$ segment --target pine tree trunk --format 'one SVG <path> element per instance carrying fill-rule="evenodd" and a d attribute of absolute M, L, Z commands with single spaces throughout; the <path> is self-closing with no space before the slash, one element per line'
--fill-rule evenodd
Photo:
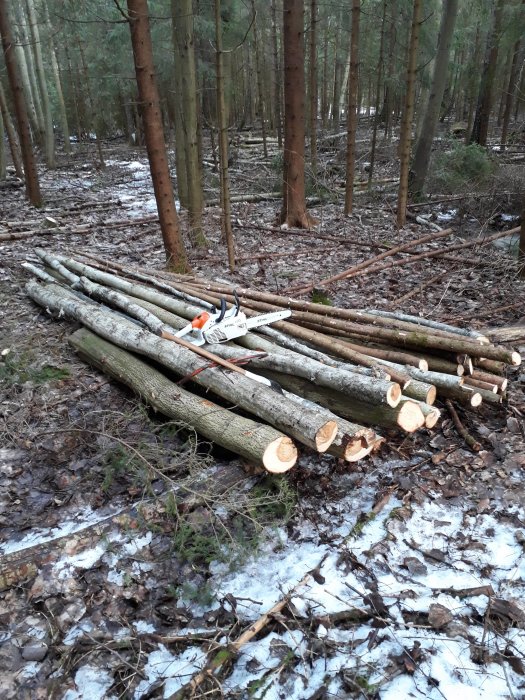
<path fill-rule="evenodd" d="M 254 17 L 253 28 L 254 51 L 258 104 L 258 110 L 261 123 L 261 127 L 263 147 L 263 151 L 264 159 L 268 157 L 266 133 L 265 103 L 264 96 L 261 59 L 259 43 L 259 36 L 257 22 L 257 14 L 255 4 L 255 0 L 252 0 L 251 5 Z"/>
<path fill-rule="evenodd" d="M 69 156 L 71 151 L 69 126 L 65 101 L 64 97 L 60 72 L 53 35 L 53 28 L 50 21 L 47 4 L 44 4 L 46 26 L 49 34 L 48 40 L 49 44 L 52 68 L 59 107 L 63 138 L 64 142 L 64 152 Z"/>
<path fill-rule="evenodd" d="M 382 80 L 384 69 L 384 50 L 385 26 L 387 3 L 388 0 L 383 0 L 382 19 L 378 62 L 376 72 L 376 83 L 375 106 L 371 146 L 369 171 L 368 178 L 368 189 L 371 190 L 374 169 L 377 138 L 377 134 L 380 118 L 381 92 Z"/>
<path fill-rule="evenodd" d="M 45 143 L 45 127 L 40 97 L 33 64 L 32 43 L 27 32 L 27 24 L 22 4 L 14 3 L 13 9 L 16 22 L 15 29 L 15 49 L 18 55 L 18 61 L 20 74 L 26 97 L 26 102 L 28 109 L 29 118 L 34 132 L 33 137 L 37 142 L 39 146 L 44 147 Z"/>
<path fill-rule="evenodd" d="M 188 208 L 190 231 L 190 238 L 193 245 L 200 246 L 206 245 L 206 239 L 203 232 L 202 223 L 203 198 L 201 168 L 199 159 L 198 134 L 197 84 L 194 43 L 193 12 L 193 5 L 192 0 L 172 0 L 172 17 L 174 28 L 175 49 L 177 54 L 176 59 L 180 67 L 180 85 L 181 89 L 180 100 L 176 107 L 181 110 L 188 192 Z"/>
<path fill-rule="evenodd" d="M 4 125 L 3 118 L 0 110 L 0 180 L 6 180 L 6 151 L 5 146 Z"/>
<path fill-rule="evenodd" d="M 328 98 L 328 48 L 329 44 L 328 40 L 329 34 L 329 18 L 325 16 L 325 22 L 323 46 L 323 64 L 322 81 L 321 104 L 321 122 L 323 131 L 327 128 L 329 107 Z"/>
<path fill-rule="evenodd" d="M 87 96 L 89 107 L 90 119 L 88 125 L 88 138 L 90 138 L 91 131 L 93 130 L 99 159 L 99 165 L 101 168 L 105 168 L 105 164 L 100 136 L 98 113 L 91 89 L 90 78 L 80 38 L 77 37 L 77 44 L 79 51 L 84 79 L 84 84 Z"/>
<path fill-rule="evenodd" d="M 227 248 L 230 272 L 235 269 L 235 255 L 233 234 L 231 222 L 231 205 L 229 185 L 228 160 L 228 136 L 226 110 L 224 90 L 224 70 L 222 40 L 221 0 L 215 0 L 215 33 L 216 55 L 216 79 L 217 101 L 217 119 L 218 125 L 221 198 L 221 219 L 222 229 Z"/>
<path fill-rule="evenodd" d="M 147 0 L 127 0 L 127 4 L 137 83 L 149 162 L 163 240 L 169 267 L 182 272 L 189 270 L 183 241 L 180 233 L 169 169 L 163 131 L 160 104 L 154 69 Z"/>
<path fill-rule="evenodd" d="M 1 81 L 0 82 L 0 114 L 2 115 L 3 121 L 9 144 L 12 159 L 16 174 L 22 181 L 24 178 L 24 173 L 22 161 L 22 156 L 19 145 L 15 128 L 8 110 L 6 98 Z"/>
<path fill-rule="evenodd" d="M 493 97 L 493 85 L 496 72 L 503 11 L 505 0 L 497 0 L 494 9 L 492 27 L 488 37 L 487 42 L 485 57 L 472 133 L 470 137 L 470 142 L 479 144 L 485 146 L 487 142 L 489 122 L 491 112 Z"/>
<path fill-rule="evenodd" d="M 284 136 L 283 201 L 280 221 L 290 227 L 308 228 L 312 221 L 306 211 L 304 157 L 305 126 L 304 121 L 305 84 L 304 67 L 304 0 L 283 0 L 284 50 L 285 123 Z"/>
<path fill-rule="evenodd" d="M 276 0 L 271 0 L 271 31 L 272 41 L 273 63 L 273 78 L 274 96 L 275 118 L 278 142 L 279 149 L 282 148 L 282 105 L 281 74 L 279 56 L 277 28 L 277 23 Z"/>
<path fill-rule="evenodd" d="M 17 56 L 13 48 L 13 43 L 7 6 L 4 1 L 0 1 L 0 32 L 10 87 L 17 121 L 24 168 L 27 196 L 32 205 L 39 207 L 42 205 L 42 200 L 34 155 L 31 142 L 29 121 L 27 111 L 26 103 L 18 69 Z"/>
<path fill-rule="evenodd" d="M 345 193 L 345 201 L 344 212 L 346 216 L 352 214 L 355 165 L 355 145 L 357 125 L 358 121 L 357 114 L 357 97 L 359 66 L 359 34 L 360 8 L 360 0 L 352 0 L 352 22 L 351 39 L 350 62 L 350 81 L 348 97 L 347 132 L 346 184 Z"/>
<path fill-rule="evenodd" d="M 446 84 L 451 43 L 454 31 L 458 8 L 458 0 L 444 0 L 442 8 L 442 15 L 432 80 L 432 85 L 422 124 L 421 132 L 416 145 L 409 186 L 412 194 L 419 196 L 423 191 L 428 171 L 433 141 L 435 132 L 439 118 L 440 109 Z"/>
<path fill-rule="evenodd" d="M 26 5 L 28 14 L 30 34 L 33 45 L 36 73 L 41 96 L 45 135 L 45 147 L 46 163 L 49 169 L 55 169 L 55 144 L 53 124 L 53 120 L 43 61 L 39 29 L 33 0 L 26 0 Z"/>
<path fill-rule="evenodd" d="M 311 22 L 310 35 L 309 78 L 310 126 L 310 153 L 311 165 L 314 176 L 317 171 L 317 124 L 318 102 L 317 67 L 317 24 L 318 20 L 317 13 L 317 0 L 311 0 L 310 6 Z"/>
<path fill-rule="evenodd" d="M 520 267 L 520 276 L 525 280 L 525 190 L 523 193 L 523 199 L 521 207 L 521 221 L 520 240 L 520 244 L 518 258 L 519 263 Z"/>
<path fill-rule="evenodd" d="M 521 42 L 519 38 L 515 43 L 513 49 L 513 54 L 508 84 L 506 92 L 505 107 L 502 120 L 501 151 L 505 150 L 512 107 L 517 86 L 518 68 Z"/>
<path fill-rule="evenodd" d="M 332 103 L 331 110 L 331 125 L 333 130 L 337 133 L 339 130 L 339 111 L 338 113 L 340 90 L 340 64 L 338 56 L 340 39 L 338 28 L 337 26 L 335 31 L 333 69 L 334 67 L 333 78 Z"/>
<path fill-rule="evenodd" d="M 422 0 L 414 0 L 409 48 L 405 100 L 400 136 L 400 179 L 397 208 L 397 228 L 403 227 L 406 220 L 406 209 L 408 198 L 408 185 L 412 123 L 414 111 L 415 89 L 415 82 L 417 66 L 417 56 L 420 27 L 420 19 L 422 7 Z"/>

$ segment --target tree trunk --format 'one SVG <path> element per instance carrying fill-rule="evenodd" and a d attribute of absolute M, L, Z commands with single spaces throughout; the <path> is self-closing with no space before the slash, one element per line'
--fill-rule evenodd
<path fill-rule="evenodd" d="M 29 122 L 24 94 L 19 73 L 16 53 L 13 49 L 13 43 L 6 1 L 0 0 L 0 32 L 9 82 L 11 89 L 17 122 L 25 174 L 26 192 L 29 200 L 33 205 L 38 207 L 42 206 L 42 200 L 34 155 L 31 142 Z"/>
<path fill-rule="evenodd" d="M 5 144 L 4 127 L 4 123 L 1 111 L 0 112 L 0 180 L 6 180 L 6 151 Z"/>
<path fill-rule="evenodd" d="M 382 9 L 382 16 L 380 40 L 379 53 L 376 74 L 376 83 L 375 106 L 373 125 L 368 182 L 368 189 L 371 190 L 374 169 L 377 138 L 377 132 L 380 120 L 381 90 L 383 72 L 384 56 L 385 24 L 386 18 L 387 0 L 383 0 Z"/>
<path fill-rule="evenodd" d="M 419 196 L 423 191 L 429 166 L 432 147 L 435 131 L 437 125 L 447 77 L 450 49 L 458 8 L 458 0 L 444 0 L 442 8 L 442 14 L 430 94 L 426 108 L 421 130 L 415 150 L 409 186 L 412 194 Z"/>
<path fill-rule="evenodd" d="M 17 137 L 15 128 L 8 110 L 6 98 L 1 81 L 0 82 L 0 113 L 2 117 L 9 144 L 12 159 L 16 175 L 22 180 L 24 179 L 24 175 L 21 152 Z"/>
<path fill-rule="evenodd" d="M 408 198 L 408 184 L 410 160 L 410 151 L 415 95 L 415 82 L 417 66 L 417 56 L 420 27 L 420 19 L 422 7 L 422 0 L 414 0 L 408 57 L 408 61 L 405 100 L 400 136 L 400 180 L 397 207 L 397 224 L 398 228 L 404 227 L 406 220 L 406 209 Z"/>
<path fill-rule="evenodd" d="M 191 393 L 169 380 L 160 372 L 132 354 L 97 336 L 92 332 L 82 329 L 70 336 L 69 342 L 82 356 L 106 373 L 130 387 L 144 400 L 166 416 L 192 427 L 205 438 L 241 456 L 257 466 L 262 466 L 272 473 L 281 473 L 289 470 L 296 463 L 297 451 L 290 438 L 271 427 L 237 415 L 229 410 Z"/>
<path fill-rule="evenodd" d="M 15 23 L 15 50 L 17 54 L 20 77 L 26 98 L 26 102 L 30 123 L 33 129 L 33 138 L 40 147 L 44 147 L 45 141 L 45 128 L 39 92 L 35 77 L 35 73 L 33 63 L 33 56 L 31 50 L 31 42 L 27 33 L 27 24 L 23 9 L 22 3 L 11 5 L 14 13 Z"/>
<path fill-rule="evenodd" d="M 155 76 L 149 22 L 147 0 L 127 0 L 129 15 L 129 21 L 137 82 L 149 162 L 161 229 L 168 265 L 181 273 L 189 270 L 183 241 L 180 233 L 169 169 L 163 130 L 159 96 Z"/>
<path fill-rule="evenodd" d="M 29 25 L 31 40 L 33 44 L 33 49 L 35 60 L 36 75 L 41 96 L 45 133 L 45 145 L 46 163 L 49 169 L 55 169 L 55 144 L 52 114 L 43 61 L 39 29 L 33 0 L 26 0 L 26 5 L 28 13 Z"/>
<path fill-rule="evenodd" d="M 482 73 L 481 82 L 478 95 L 478 99 L 472 132 L 470 138 L 470 142 L 486 146 L 488 133 L 488 129 L 493 97 L 493 85 L 496 72 L 503 11 L 505 0 L 495 0 L 496 3 L 494 8 L 492 26 L 488 36 L 484 63 Z"/>
<path fill-rule="evenodd" d="M 310 48 L 309 63 L 309 97 L 310 111 L 309 115 L 310 119 L 310 157 L 312 170 L 315 177 L 317 170 L 317 124 L 318 102 L 317 67 L 317 24 L 318 20 L 317 13 L 317 0 L 311 0 L 310 7 L 311 20 L 309 50 Z"/>
<path fill-rule="evenodd" d="M 351 39 L 350 62 L 350 82 L 348 96 L 347 135 L 346 176 L 345 201 L 344 212 L 346 216 L 352 214 L 353 204 L 353 197 L 355 166 L 355 144 L 358 119 L 357 114 L 357 97 L 359 66 L 359 31 L 360 9 L 360 0 L 352 0 L 352 22 Z"/>
<path fill-rule="evenodd" d="M 92 93 L 89 73 L 83 50 L 81 41 L 79 37 L 77 37 L 77 44 L 80 56 L 83 74 L 84 74 L 84 84 L 88 100 L 90 117 L 88 124 L 88 135 L 93 130 L 95 138 L 96 146 L 99 159 L 99 164 L 101 168 L 105 168 L 105 164 L 100 136 L 99 122 L 97 104 L 96 104 Z"/>
<path fill-rule="evenodd" d="M 197 84 L 194 43 L 193 12 L 193 5 L 192 0 L 172 0 L 172 18 L 174 26 L 174 35 L 176 54 L 180 69 L 181 93 L 176 107 L 182 111 L 182 126 L 184 137 L 185 162 L 187 175 L 188 212 L 189 216 L 190 238 L 193 245 L 200 246 L 206 245 L 206 239 L 203 232 L 202 223 L 203 197 L 201 174 L 201 168 L 199 160 L 198 132 Z M 182 148 L 180 142 L 176 148 Z"/>
<path fill-rule="evenodd" d="M 254 53 L 258 102 L 258 110 L 261 123 L 261 127 L 264 159 L 268 157 L 266 134 L 265 103 L 264 96 L 262 72 L 262 60 L 260 51 L 255 0 L 251 0 L 251 4 L 252 12 L 254 17 L 253 26 Z"/>
<path fill-rule="evenodd" d="M 523 200 L 521 208 L 521 219 L 520 240 L 520 244 L 519 248 L 518 259 L 520 267 L 520 276 L 525 280 L 525 189 L 523 195 Z"/>
<path fill-rule="evenodd" d="M 305 134 L 304 113 L 305 88 L 304 65 L 304 7 L 303 0 L 284 0 L 283 7 L 284 41 L 285 124 L 284 135 L 283 194 L 283 203 L 280 220 L 289 227 L 307 228 L 313 223 L 306 210 L 305 191 L 304 149 Z"/>
<path fill-rule="evenodd" d="M 215 0 L 214 4 L 215 12 L 216 72 L 217 108 L 217 115 L 219 147 L 221 201 L 221 218 L 222 230 L 227 247 L 229 267 L 232 272 L 235 267 L 235 255 L 234 242 L 231 221 L 231 205 L 229 185 L 228 160 L 228 135 L 224 86 L 224 65 L 223 58 L 221 4 L 220 0 Z"/>
<path fill-rule="evenodd" d="M 277 23 L 276 0 L 271 0 L 271 31 L 272 41 L 273 63 L 273 76 L 274 96 L 275 118 L 279 150 L 282 148 L 282 94 L 281 85 L 282 81 L 280 67 L 278 41 Z"/>
<path fill-rule="evenodd" d="M 329 44 L 328 40 L 329 34 L 329 18 L 325 16 L 325 22 L 323 46 L 323 64 L 322 81 L 321 104 L 321 122 L 323 130 L 327 129 L 329 108 L 328 97 L 328 48 Z"/>
<path fill-rule="evenodd" d="M 69 156 L 71 151 L 69 126 L 65 101 L 63 92 L 59 66 L 53 36 L 53 28 L 50 21 L 47 4 L 44 4 L 46 25 L 49 35 L 48 39 L 50 48 L 51 62 L 59 107 L 64 145 L 64 152 Z"/>
<path fill-rule="evenodd" d="M 513 49 L 513 55 L 506 94 L 505 106 L 502 123 L 501 146 L 501 151 L 505 150 L 512 107 L 517 86 L 518 71 L 521 42 L 519 38 L 515 43 Z"/>

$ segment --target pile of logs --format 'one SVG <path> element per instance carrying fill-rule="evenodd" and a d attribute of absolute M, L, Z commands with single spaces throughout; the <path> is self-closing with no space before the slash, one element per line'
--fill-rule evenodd
<path fill-rule="evenodd" d="M 271 472 L 286 472 L 298 459 L 295 442 L 353 463 L 371 453 L 383 440 L 375 428 L 397 428 L 410 433 L 422 428 L 434 428 L 441 414 L 434 404 L 437 397 L 469 407 L 501 402 L 507 387 L 505 368 L 521 364 L 519 353 L 494 344 L 480 333 L 417 317 L 374 310 L 364 311 L 338 308 L 249 289 L 236 289 L 247 317 L 285 308 L 291 309 L 293 316 L 225 343 L 196 348 L 174 335 L 204 309 L 235 300 L 233 288 L 213 281 L 123 265 L 87 255 L 68 257 L 35 249 L 42 266 L 25 263 L 24 268 L 38 279 L 26 283 L 27 294 L 48 312 L 83 324 L 70 338 L 71 345 L 87 361 L 130 387 L 154 408 L 172 418 L 192 426 L 201 435 Z"/>

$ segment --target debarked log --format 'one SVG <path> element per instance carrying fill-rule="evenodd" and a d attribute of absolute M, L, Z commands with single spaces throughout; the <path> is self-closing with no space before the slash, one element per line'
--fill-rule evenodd
<path fill-rule="evenodd" d="M 195 395 L 176 385 L 159 371 L 129 352 L 120 348 L 85 329 L 81 329 L 70 335 L 69 342 L 82 358 L 129 387 L 150 405 L 165 415 L 192 427 L 205 438 L 243 457 L 253 464 L 261 466 L 273 473 L 282 473 L 293 467 L 297 459 L 297 450 L 292 440 L 272 427 L 238 415 L 204 398 Z"/>
<path fill-rule="evenodd" d="M 191 377 L 192 381 L 211 390 L 218 395 L 236 404 L 305 444 L 321 452 L 326 451 L 337 435 L 337 423 L 326 419 L 322 409 L 316 411 L 304 409 L 298 413 L 295 405 L 270 388 L 238 374 L 227 374 L 216 368 L 209 368 L 209 364 L 189 350 L 157 336 L 99 307 L 75 300 L 56 285 L 44 286 L 32 281 L 27 283 L 26 290 L 31 298 L 46 309 L 63 314 L 81 322 L 92 331 L 123 348 L 145 356 L 160 363 L 179 375 Z"/>

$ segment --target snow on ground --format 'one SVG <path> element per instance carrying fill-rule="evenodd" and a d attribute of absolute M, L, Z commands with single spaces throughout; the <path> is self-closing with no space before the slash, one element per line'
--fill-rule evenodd
<path fill-rule="evenodd" d="M 233 572 L 225 562 L 211 565 L 213 600 L 205 605 L 179 599 L 197 620 L 222 607 L 235 611 L 240 623 L 233 638 L 287 594 L 291 594 L 287 617 L 245 645 L 222 684 L 224 693 L 275 700 L 303 700 L 324 688 L 329 698 L 347 698 L 359 687 L 365 696 L 391 700 L 410 697 L 446 700 L 489 700 L 522 697 L 523 679 L 505 659 L 525 653 L 525 555 L 519 532 L 510 522 L 524 522 L 523 508 L 509 509 L 502 521 L 499 513 L 472 513 L 461 503 L 451 503 L 437 495 L 420 504 L 407 505 L 393 497 L 376 517 L 361 518 L 373 505 L 373 490 L 364 485 L 321 514 L 315 525 L 308 519 L 298 519 L 293 531 L 269 530 L 262 548 Z M 51 578 L 62 578 L 94 566 L 103 571 L 109 585 L 116 591 L 124 587 L 124 575 L 130 571 L 129 557 L 144 556 L 152 542 L 152 535 L 111 532 L 104 540 L 73 556 L 65 555 L 52 564 Z M 142 654 L 142 675 L 129 696 L 139 700 L 158 687 L 166 698 L 179 689 L 206 664 L 206 646 L 194 643 L 178 651 L 159 643 Z M 85 607 L 74 617 L 62 643 L 70 649 L 83 638 L 104 630 L 120 640 L 152 634 L 156 627 L 146 620 L 119 629 L 91 620 Z M 93 667 L 91 660 L 77 669 L 73 685 L 61 700 L 103 700 L 111 697 L 112 674 Z M 133 562 L 136 579 L 155 581 L 155 562 Z M 24 540 L 25 546 L 57 536 L 56 531 L 28 533 Z M 490 616 L 494 600 L 510 606 L 509 621 L 501 611 Z M 21 542 L 5 544 L 5 551 L 20 550 Z M 218 644 L 226 644 L 229 638 L 218 632 Z M 65 524 L 60 532 L 73 532 L 71 524 Z M 28 664 L 25 673 L 32 676 L 36 669 Z M 482 590 L 492 585 L 491 600 Z M 87 521 L 96 522 L 96 514 L 87 513 Z M 196 630 L 178 630 L 179 637 Z M 398 461 L 391 467 L 396 469 L 403 465 Z"/>

